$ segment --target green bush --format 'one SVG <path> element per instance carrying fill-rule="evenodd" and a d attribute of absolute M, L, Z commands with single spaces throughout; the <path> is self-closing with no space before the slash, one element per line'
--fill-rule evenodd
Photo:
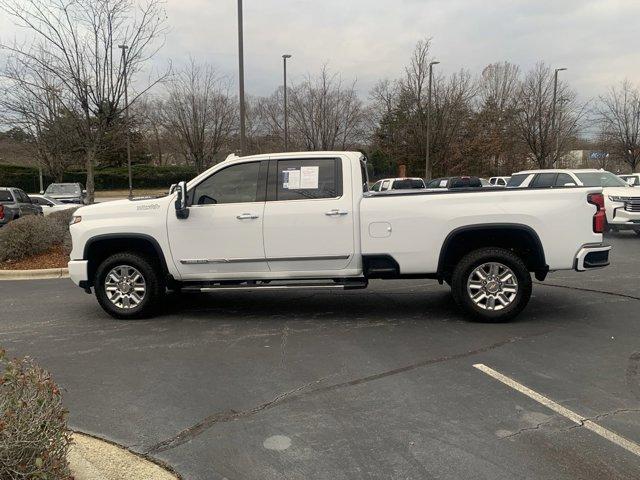
<path fill-rule="evenodd" d="M 22 217 L 9 223 L 0 230 L 0 262 L 17 260 L 45 252 L 57 245 L 63 245 L 66 251 L 70 251 L 70 244 L 69 222 L 75 208 L 53 213 L 46 217 L 33 215 Z"/>
<path fill-rule="evenodd" d="M 28 357 L 7 361 L 4 351 L 0 350 L 0 367 L 3 371 L 0 377 L 0 478 L 10 480 L 43 479 L 72 479 L 66 457 L 71 441 L 70 433 L 67 427 L 67 412 L 63 406 L 60 390 L 49 374 Z"/>
<path fill-rule="evenodd" d="M 146 164 L 132 165 L 133 188 L 168 188 L 172 184 L 184 180 L 189 180 L 197 175 L 194 168 L 189 166 L 155 166 Z M 0 165 L 0 186 L 20 188 L 27 192 L 36 192 L 39 188 L 38 172 L 37 168 L 12 165 Z M 128 189 L 128 171 L 126 167 L 114 167 L 112 168 L 96 168 L 94 179 L 96 190 Z M 73 170 L 65 173 L 62 181 L 86 184 L 86 175 L 83 171 Z M 44 180 L 45 187 L 54 181 L 53 179 L 45 175 Z"/>

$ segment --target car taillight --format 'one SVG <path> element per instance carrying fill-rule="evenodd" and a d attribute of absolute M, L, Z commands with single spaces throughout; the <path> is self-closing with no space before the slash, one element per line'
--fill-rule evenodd
<path fill-rule="evenodd" d="M 601 193 L 593 193 L 588 195 L 587 199 L 588 203 L 596 206 L 597 208 L 596 212 L 593 217 L 593 233 L 604 233 L 606 222 L 606 216 L 604 202 L 604 195 Z"/>
<path fill-rule="evenodd" d="M 3 205 L 0 205 L 0 220 L 3 220 L 5 216 L 4 207 Z"/>

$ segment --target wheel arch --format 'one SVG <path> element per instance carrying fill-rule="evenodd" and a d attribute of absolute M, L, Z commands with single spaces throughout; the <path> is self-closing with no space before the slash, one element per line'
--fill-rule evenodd
<path fill-rule="evenodd" d="M 544 250 L 541 240 L 533 228 L 522 224 L 500 223 L 481 224 L 459 227 L 450 232 L 445 239 L 440 251 L 438 263 L 438 276 L 445 279 L 449 277 L 455 265 L 463 256 L 472 251 L 480 248 L 493 247 L 504 248 L 512 251 L 520 256 L 529 270 L 535 273 L 537 279 L 543 280 L 550 269 L 546 263 Z"/>
<path fill-rule="evenodd" d="M 108 234 L 98 235 L 89 239 L 84 246 L 83 254 L 83 258 L 88 260 L 88 277 L 89 286 L 93 286 L 93 280 L 99 264 L 110 255 L 120 252 L 129 252 L 140 253 L 154 261 L 161 270 L 163 275 L 168 276 L 168 267 L 161 247 L 157 240 L 150 235 L 142 234 L 119 234 Z"/>

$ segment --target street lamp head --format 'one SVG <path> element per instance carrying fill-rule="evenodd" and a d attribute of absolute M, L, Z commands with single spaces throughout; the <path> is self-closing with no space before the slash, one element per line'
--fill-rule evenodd
<path fill-rule="evenodd" d="M 557 72 L 561 71 L 565 71 L 568 69 L 565 67 L 561 67 L 563 68 L 558 68 L 554 70 Z"/>
<path fill-rule="evenodd" d="M 432 65 L 436 65 L 442 63 L 439 61 L 433 61 L 429 63 L 430 67 Z"/>
<path fill-rule="evenodd" d="M 118 45 L 118 48 L 123 49 L 125 49 L 130 48 L 125 44 L 120 44 L 122 45 Z"/>
<path fill-rule="evenodd" d="M 283 59 L 287 59 L 292 57 L 292 55 L 290 54 L 283 54 L 282 57 Z"/>

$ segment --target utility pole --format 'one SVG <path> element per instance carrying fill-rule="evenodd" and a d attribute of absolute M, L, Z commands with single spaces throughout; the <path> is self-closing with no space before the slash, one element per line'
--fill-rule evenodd
<path fill-rule="evenodd" d="M 129 47 L 123 44 L 118 46 L 122 51 L 123 74 L 124 80 L 125 108 L 126 147 L 127 153 L 128 178 L 129 188 L 129 199 L 133 198 L 132 175 L 131 155 L 130 142 L 129 108 L 128 97 L 128 87 L 127 58 L 126 51 Z"/>
<path fill-rule="evenodd" d="M 567 70 L 567 68 L 559 68 L 555 69 L 554 74 L 554 84 L 552 105 L 552 109 L 551 128 L 552 133 L 555 137 L 556 141 L 556 145 L 558 145 L 558 134 L 555 127 L 556 121 L 556 102 L 558 82 L 558 72 Z M 557 146 L 555 154 L 557 157 Z"/>
<path fill-rule="evenodd" d="M 241 155 L 245 154 L 246 141 L 245 136 L 245 109 L 244 86 L 244 71 L 243 48 L 243 23 L 242 4 L 242 0 L 238 0 L 237 6 L 238 14 L 238 45 L 239 67 L 239 95 L 240 117 L 240 151 Z"/>
<path fill-rule="evenodd" d="M 284 97 L 284 152 L 288 151 L 288 122 L 287 99 L 287 59 L 293 56 L 289 54 L 282 54 L 283 62 L 283 77 L 284 89 L 283 93 Z"/>
<path fill-rule="evenodd" d="M 429 63 L 429 74 L 428 89 L 427 110 L 426 114 L 427 116 L 426 139 L 426 148 L 425 171 L 425 180 L 429 180 L 430 166 L 430 138 L 431 116 L 431 106 L 432 88 L 433 66 L 439 64 L 439 61 L 433 61 Z"/>

